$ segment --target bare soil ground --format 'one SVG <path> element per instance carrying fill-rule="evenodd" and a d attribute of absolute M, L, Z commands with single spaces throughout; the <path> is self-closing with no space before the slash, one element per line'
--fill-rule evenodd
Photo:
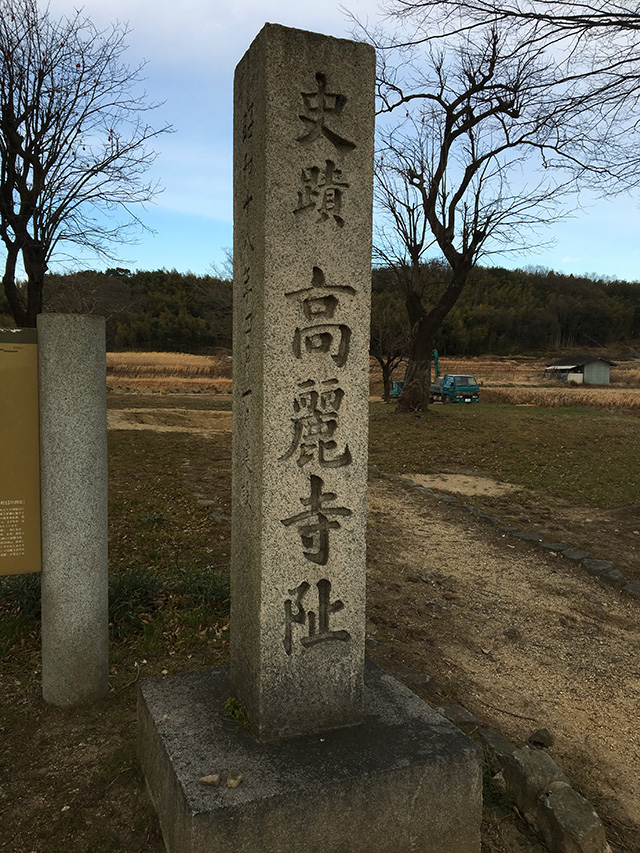
<path fill-rule="evenodd" d="M 517 491 L 521 491 L 521 487 L 498 481 L 489 477 L 482 477 L 475 475 L 452 474 L 446 473 L 428 475 L 417 473 L 419 474 L 408 474 L 407 478 L 420 485 L 431 488 L 451 493 L 469 496 L 480 496 L 493 497 L 507 495 Z"/>
<path fill-rule="evenodd" d="M 470 709 L 482 722 L 521 746 L 535 729 L 546 726 L 556 738 L 551 753 L 583 795 L 592 802 L 604 820 L 613 850 L 633 852 L 640 850 L 640 735 L 638 726 L 640 702 L 640 604 L 596 583 L 584 570 L 564 558 L 541 552 L 534 546 L 512 540 L 469 515 L 464 509 L 439 502 L 436 498 L 384 479 L 375 479 L 370 483 L 369 506 L 368 591 L 369 634 L 380 643 L 371 652 L 384 666 L 389 660 L 432 677 L 426 688 L 413 688 L 432 704 L 455 701 Z"/>
<path fill-rule="evenodd" d="M 370 482 L 368 528 L 368 633 L 371 657 L 434 706 L 449 702 L 461 703 L 487 725 L 521 746 L 533 730 L 545 726 L 556 740 L 550 751 L 577 789 L 592 802 L 605 823 L 613 853 L 639 853 L 640 841 L 640 603 L 598 583 L 576 564 L 504 535 L 459 507 L 373 472 Z M 24 742 L 5 743 L 7 779 L 0 779 L 0 849 L 18 853 L 127 853 L 162 850 L 158 827 L 135 766 L 135 676 L 226 663 L 226 626 L 222 622 L 206 633 L 201 652 L 181 651 L 181 636 L 162 637 L 165 657 L 137 659 L 135 672 L 112 660 L 110 700 L 100 706 L 68 713 L 45 707 L 39 697 L 39 669 L 29 642 L 0 676 L 0 730 L 24 732 Z M 429 486 L 458 494 L 506 521 L 591 550 L 618 562 L 621 550 L 631 566 L 638 564 L 637 514 L 626 507 L 613 531 L 606 528 L 616 511 L 584 510 L 494 481 L 490 475 L 464 469 L 439 473 Z M 227 512 L 230 412 L 209 410 L 195 398 L 194 405 L 133 397 L 109 409 L 109 426 L 115 430 L 185 433 L 183 471 L 176 471 L 176 479 L 188 479 L 189 495 L 215 493 Z M 508 802 L 502 801 L 489 784 L 484 805 L 483 853 L 543 853 L 544 849 Z M 211 453 L 204 458 L 201 445 L 206 441 Z"/>
<path fill-rule="evenodd" d="M 160 408 L 143 408 L 109 409 L 108 414 L 108 429 L 134 429 L 138 430 L 151 429 L 158 432 L 187 432 L 203 434 L 209 434 L 213 432 L 229 432 L 231 428 L 231 411 L 200 411 L 182 408 Z"/>
<path fill-rule="evenodd" d="M 406 666 L 431 677 L 428 687 L 413 688 L 432 704 L 455 700 L 476 714 L 483 724 L 495 729 L 520 746 L 536 728 L 547 727 L 556 738 L 551 753 L 583 795 L 592 802 L 605 821 L 614 851 L 629 853 L 640 850 L 640 604 L 595 581 L 583 569 L 560 556 L 542 553 L 535 546 L 513 540 L 457 508 L 394 481 L 374 477 L 369 488 L 368 635 L 378 643 L 370 654 L 386 668 L 398 667 L 401 680 Z M 542 495 L 523 494 L 516 486 L 472 474 L 444 474 L 432 476 L 408 475 L 415 481 L 445 491 L 488 500 L 507 520 L 533 529 L 554 518 L 554 532 L 572 544 L 594 542 L 613 514 L 599 511 L 546 505 Z M 218 431 L 230 427 L 229 413 L 170 409 L 132 409 L 110 411 L 112 427 Z M 514 819 L 493 823 L 489 816 L 485 833 L 486 850 L 536 850 L 537 844 Z M 612 548 L 611 531 L 602 535 L 601 549 Z M 637 549 L 639 537 L 630 531 L 627 537 Z"/>
<path fill-rule="evenodd" d="M 631 580 L 640 580 L 640 505 L 632 505 L 609 509 L 579 506 L 537 490 L 528 490 L 518 486 L 474 473 L 444 473 L 429 475 L 408 473 L 403 476 L 418 484 L 446 493 L 458 495 L 462 501 L 477 506 L 486 512 L 500 518 L 506 525 L 519 527 L 523 530 L 537 533 L 549 542 L 561 542 L 586 550 L 598 558 L 610 560 Z"/>
<path fill-rule="evenodd" d="M 500 518 L 504 524 L 539 534 L 547 541 L 566 543 L 588 551 L 599 559 L 611 560 L 629 579 L 640 580 L 640 505 L 632 505 L 609 509 L 580 506 L 537 490 L 522 489 L 512 484 L 496 481 L 470 473 L 464 474 L 443 473 L 434 480 L 432 487 L 446 493 L 457 494 L 463 501 L 479 507 L 486 512 Z M 422 485 L 429 486 L 425 475 L 403 475 Z"/>

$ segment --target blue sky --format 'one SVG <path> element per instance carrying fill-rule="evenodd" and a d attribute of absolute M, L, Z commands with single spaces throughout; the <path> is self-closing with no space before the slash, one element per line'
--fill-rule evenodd
<path fill-rule="evenodd" d="M 138 245 L 122 247 L 122 264 L 133 269 L 175 269 L 204 275 L 224 262 L 224 249 L 232 245 L 232 92 L 234 67 L 266 21 L 348 38 L 352 26 L 339 2 L 312 3 L 301 0 L 179 0 L 85 0 L 83 10 L 99 26 L 118 20 L 130 24 L 128 61 L 133 65 L 143 58 L 148 61 L 145 86 L 150 100 L 166 102 L 156 113 L 156 123 L 170 122 L 176 132 L 158 140 L 159 156 L 152 170 L 165 189 L 141 216 L 156 233 L 144 236 Z M 493 257 L 492 263 L 509 267 L 535 265 L 575 274 L 591 273 L 640 281 L 640 191 L 637 196 L 604 201 L 583 199 L 587 208 L 549 230 L 548 238 L 555 238 L 555 245 L 538 252 L 507 259 Z M 379 0 L 344 0 L 344 5 L 361 18 L 375 19 Z M 70 13 L 79 5 L 67 0 L 51 0 L 52 14 Z M 84 266 L 105 266 L 86 260 Z"/>

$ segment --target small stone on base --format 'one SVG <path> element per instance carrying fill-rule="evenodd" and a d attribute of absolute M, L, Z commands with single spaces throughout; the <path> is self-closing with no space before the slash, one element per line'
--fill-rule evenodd
<path fill-rule="evenodd" d="M 429 853 L 480 853 L 481 789 L 481 749 L 405 687 L 368 661 L 365 672 L 366 717 L 362 725 L 271 743 L 259 743 L 223 711 L 228 695 L 228 670 L 206 670 L 165 678 L 150 678 L 140 683 L 138 717 L 138 750 L 151 798 L 157 811 L 168 853 L 292 853 L 304 847 L 305 853 L 403 853 L 410 849 Z M 200 784 L 212 766 L 219 768 L 222 779 L 242 768 L 242 784 L 236 788 Z"/>

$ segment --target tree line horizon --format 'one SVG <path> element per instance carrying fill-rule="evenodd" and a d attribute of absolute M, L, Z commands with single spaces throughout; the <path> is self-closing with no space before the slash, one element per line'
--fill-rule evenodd
<path fill-rule="evenodd" d="M 489 273 L 480 266 L 499 255 L 528 254 L 546 242 L 547 229 L 575 209 L 585 188 L 603 197 L 637 191 L 640 185 L 639 12 L 637 5 L 601 0 L 587 4 L 549 0 L 389 0 L 377 25 L 360 24 L 354 15 L 355 35 L 377 49 L 374 264 L 389 271 L 383 298 L 374 285 L 374 325 L 378 325 L 376 350 L 407 348 L 408 363 L 399 410 L 422 411 L 428 407 L 433 348 L 466 353 L 579 345 L 603 347 L 623 336 L 636 337 L 636 303 L 621 283 L 608 283 L 606 293 L 584 279 L 577 294 L 567 280 L 540 276 L 541 294 L 532 294 L 527 273 Z M 173 127 L 148 123 L 159 104 L 149 101 L 142 87 L 144 64 L 129 66 L 126 61 L 128 26 L 119 22 L 100 30 L 82 11 L 56 18 L 37 0 L 5 0 L 0 15 L 0 240 L 4 248 L 3 289 L 8 310 L 18 326 L 35 326 L 39 312 L 73 297 L 72 283 L 88 282 L 88 274 L 64 283 L 47 273 L 55 256 L 74 257 L 78 246 L 109 263 L 117 263 L 115 247 L 131 241 L 144 224 L 134 210 L 153 198 L 160 187 L 146 176 L 157 155 L 152 146 Z M 90 314 L 101 299 L 112 345 L 176 347 L 209 347 L 227 334 L 220 286 L 175 278 L 179 322 L 156 273 L 124 274 L 115 267 L 109 274 L 115 297 L 109 303 L 96 290 L 95 274 L 84 295 L 74 295 Z M 133 303 L 141 316 L 133 323 L 119 309 Z M 27 281 L 22 287 L 15 274 L 21 262 Z M 404 326 L 396 315 L 401 301 L 407 314 Z M 380 363 L 388 372 L 390 354 L 386 352 Z"/>
<path fill-rule="evenodd" d="M 640 282 L 561 273 L 542 268 L 508 269 L 500 267 L 476 267 L 458 300 L 445 318 L 436 338 L 436 347 L 443 356 L 520 355 L 552 354 L 568 349 L 640 349 Z M 117 267 L 104 272 L 89 270 L 66 274 L 47 274 L 44 309 L 51 312 L 92 314 L 106 317 L 108 350 L 180 351 L 204 354 L 232 347 L 232 281 L 222 276 L 181 273 L 175 270 L 135 271 Z M 377 359 L 391 359 L 394 363 L 409 356 L 409 324 L 402 294 L 398 290 L 391 268 L 377 267 L 372 270 L 372 312 L 370 352 Z M 450 270 L 443 261 L 431 260 L 421 265 L 421 275 L 432 300 L 447 286 Z M 0 295 L 0 327 L 15 327 L 6 299 Z"/>

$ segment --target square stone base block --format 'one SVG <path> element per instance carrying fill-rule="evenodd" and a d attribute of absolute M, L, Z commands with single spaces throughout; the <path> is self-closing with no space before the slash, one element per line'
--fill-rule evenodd
<path fill-rule="evenodd" d="M 479 853 L 482 800 L 480 750 L 474 743 L 405 687 L 367 661 L 365 680 L 366 717 L 362 725 L 275 743 L 261 744 L 226 714 L 223 706 L 229 697 L 227 669 L 194 672 L 166 678 L 153 678 L 140 682 L 138 716 L 138 753 L 169 853 L 408 853 Z M 199 778 L 220 773 L 221 787 L 203 786 Z M 226 787 L 227 776 L 240 772 L 243 778 L 237 788 Z"/>

